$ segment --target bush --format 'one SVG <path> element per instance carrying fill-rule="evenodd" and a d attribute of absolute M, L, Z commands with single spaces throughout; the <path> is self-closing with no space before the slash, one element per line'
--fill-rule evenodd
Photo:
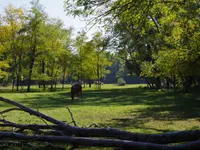
<path fill-rule="evenodd" d="M 125 86 L 126 85 L 126 81 L 122 78 L 119 78 L 117 82 L 119 86 Z"/>

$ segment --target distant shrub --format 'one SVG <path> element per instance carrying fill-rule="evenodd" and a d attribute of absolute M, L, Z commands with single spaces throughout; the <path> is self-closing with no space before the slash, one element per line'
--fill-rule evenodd
<path fill-rule="evenodd" d="M 126 85 L 126 81 L 122 78 L 118 78 L 118 81 L 117 82 L 119 86 L 125 86 Z"/>

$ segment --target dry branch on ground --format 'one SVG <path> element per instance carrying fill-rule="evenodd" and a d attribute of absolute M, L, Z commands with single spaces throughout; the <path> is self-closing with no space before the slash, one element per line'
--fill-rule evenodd
<path fill-rule="evenodd" d="M 175 132 L 171 132 L 160 134 L 150 134 L 134 133 L 111 128 L 92 128 L 90 127 L 86 128 L 78 127 L 69 108 L 67 108 L 71 116 L 74 127 L 68 124 L 46 115 L 40 112 L 34 110 L 16 102 L 2 97 L 0 97 L 0 101 L 10 104 L 17 108 L 8 109 L 0 112 L 1 116 L 2 115 L 11 111 L 20 110 L 26 112 L 30 114 L 38 117 L 45 121 L 46 124 L 18 124 L 7 120 L 3 117 L 0 121 L 0 127 L 13 127 L 19 130 L 15 131 L 0 131 L 0 142 L 4 140 L 4 143 L 11 143 L 15 140 L 20 146 L 20 143 L 32 144 L 29 142 L 35 142 L 41 144 L 39 145 L 49 143 L 50 145 L 55 144 L 59 144 L 61 143 L 67 145 L 85 146 L 108 147 L 112 147 L 126 149 L 163 149 L 167 150 L 184 149 L 200 149 L 200 130 L 179 131 Z M 24 131 L 26 130 L 31 131 L 28 135 Z M 51 125 L 47 124 L 46 121 L 50 122 Z"/>

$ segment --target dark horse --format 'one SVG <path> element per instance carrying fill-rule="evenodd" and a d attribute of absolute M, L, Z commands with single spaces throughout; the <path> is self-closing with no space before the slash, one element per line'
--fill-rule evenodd
<path fill-rule="evenodd" d="M 71 88 L 71 95 L 72 101 L 76 95 L 77 96 L 78 96 L 82 98 L 82 88 L 81 84 L 77 83 L 78 84 L 73 84 Z"/>

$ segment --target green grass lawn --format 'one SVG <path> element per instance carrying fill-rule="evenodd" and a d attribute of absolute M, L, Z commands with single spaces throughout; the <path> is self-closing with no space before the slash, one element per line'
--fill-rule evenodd
<path fill-rule="evenodd" d="M 125 86 L 109 85 L 104 85 L 100 91 L 93 88 L 84 88 L 82 101 L 79 99 L 71 100 L 69 92 L 69 86 L 63 91 L 60 90 L 55 92 L 37 92 L 25 93 L 12 93 L 5 88 L 0 89 L 0 96 L 14 100 L 24 105 L 56 118 L 63 121 L 71 122 L 70 114 L 68 112 L 66 108 L 68 106 L 74 114 L 74 117 L 78 126 L 86 127 L 93 123 L 97 123 L 101 127 L 110 126 L 108 127 L 117 128 L 129 131 L 144 133 L 159 133 L 178 130 L 200 129 L 199 125 L 200 121 L 200 95 L 198 91 L 187 94 L 180 92 L 169 92 L 144 88 L 144 85 L 129 85 Z M 6 119 L 14 122 L 23 123 L 44 123 L 43 121 L 35 117 L 20 111 L 14 111 L 6 114 Z M 10 105 L 0 102 L 0 110 L 4 110 L 10 107 Z"/>

